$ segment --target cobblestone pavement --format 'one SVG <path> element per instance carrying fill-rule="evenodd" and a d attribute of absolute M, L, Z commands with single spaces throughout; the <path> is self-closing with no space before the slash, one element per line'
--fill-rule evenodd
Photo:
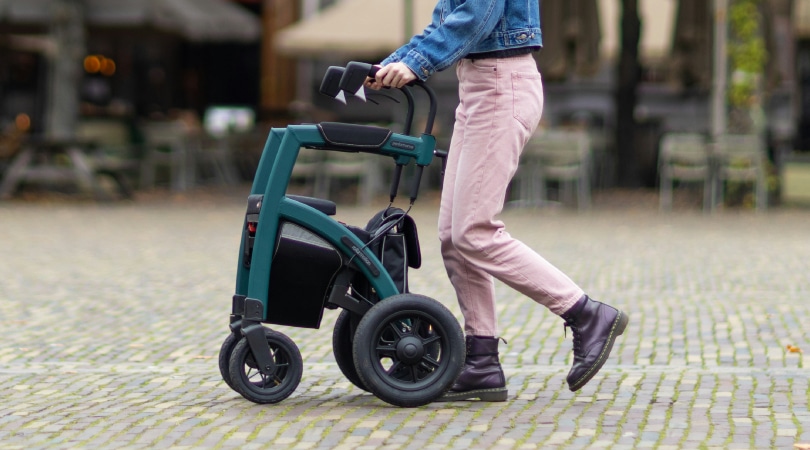
<path fill-rule="evenodd" d="M 275 405 L 254 405 L 227 387 L 220 377 L 216 358 L 227 329 L 245 197 L 228 197 L 212 201 L 192 199 L 111 204 L 48 202 L 0 202 L 0 448 L 408 448 L 658 448 L 787 449 L 810 441 L 810 389 L 805 362 L 810 346 L 810 210 L 773 209 L 766 214 L 730 211 L 708 217 L 690 209 L 664 215 L 649 207 L 602 207 L 584 214 L 559 209 L 509 210 L 503 215 L 509 230 L 566 272 L 594 297 L 626 310 L 632 320 L 604 368 L 581 392 L 570 393 L 564 380 L 572 360 L 571 337 L 565 337 L 561 319 L 498 283 L 500 322 L 504 339 L 502 359 L 508 379 L 509 401 L 501 403 L 454 402 L 407 409 L 393 407 L 354 387 L 338 371 L 331 352 L 331 330 L 337 312 L 327 310 L 321 330 L 275 327 L 295 340 L 304 358 L 304 376 L 293 396 Z M 424 201 L 415 208 L 424 258 L 423 269 L 411 272 L 411 291 L 438 299 L 460 317 L 437 251 L 435 201 Z M 350 223 L 364 224 L 375 209 L 341 206 L 338 217 Z"/>

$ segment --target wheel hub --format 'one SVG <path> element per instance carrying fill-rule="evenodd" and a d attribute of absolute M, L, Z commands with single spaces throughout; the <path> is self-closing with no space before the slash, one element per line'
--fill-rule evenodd
<path fill-rule="evenodd" d="M 396 350 L 398 359 L 404 363 L 412 365 L 418 362 L 424 356 L 425 350 L 421 340 L 415 337 L 409 336 L 400 340 L 397 344 Z"/>

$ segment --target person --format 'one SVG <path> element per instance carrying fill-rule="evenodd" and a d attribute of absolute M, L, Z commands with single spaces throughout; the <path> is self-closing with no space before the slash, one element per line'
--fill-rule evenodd
<path fill-rule="evenodd" d="M 439 399 L 444 401 L 479 399 L 483 401 L 505 401 L 508 395 L 505 376 L 498 358 L 499 342 L 493 281 L 497 279 L 561 316 L 572 331 L 574 360 L 566 381 L 573 392 L 581 389 L 605 363 L 616 338 L 624 332 L 629 319 L 622 311 L 592 299 L 564 273 L 522 242 L 510 236 L 498 216 L 502 211 L 508 186 L 517 169 L 522 149 L 541 119 L 544 98 L 541 77 L 532 53 L 542 48 L 539 0 L 439 0 L 433 12 L 432 21 L 423 31 L 382 61 L 375 76 L 366 80 L 366 86 L 373 89 L 388 87 L 399 88 L 417 79 L 425 81 L 433 74 L 455 64 L 459 94 L 441 197 L 438 229 L 443 261 L 463 315 L 466 346 L 465 364 L 453 387 Z"/>

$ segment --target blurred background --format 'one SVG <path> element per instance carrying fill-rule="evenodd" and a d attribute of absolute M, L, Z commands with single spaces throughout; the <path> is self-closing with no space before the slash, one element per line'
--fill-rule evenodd
<path fill-rule="evenodd" d="M 223 186 L 250 183 L 270 127 L 327 120 L 381 124 L 394 127 L 403 121 L 404 108 L 387 99 L 364 103 L 352 98 L 346 106 L 317 93 L 325 68 L 355 60 L 377 63 L 430 22 L 435 0 L 0 0 L 0 198 L 15 198 L 30 189 L 54 189 L 133 198 L 138 192 L 164 188 L 179 192 L 206 185 Z M 670 136 L 701 135 L 708 162 L 705 188 L 712 206 L 720 202 L 715 185 L 727 181 L 717 146 L 728 135 L 744 135 L 756 141 L 764 161 L 742 163 L 763 168 L 750 180 L 771 204 L 810 195 L 810 0 L 544 0 L 541 7 L 544 49 L 535 55 L 544 78 L 546 101 L 540 131 L 574 131 L 587 136 L 586 186 L 578 191 L 625 187 L 662 190 L 665 170 L 662 149 Z M 323 156 L 302 154 L 302 161 L 314 163 L 313 171 L 303 167 L 295 174 L 302 190 L 324 195 L 353 183 L 359 202 L 377 193 L 381 177 L 368 177 L 369 163 L 323 161 Z M 454 70 L 446 70 L 430 79 L 441 100 L 436 130 L 440 147 L 447 147 L 458 97 Z M 528 153 L 526 167 L 519 174 L 512 201 L 545 202 L 546 186 L 537 193 L 532 181 L 545 175 L 529 169 Z M 564 180 L 545 179 L 559 193 L 553 200 L 563 201 Z M 430 187 L 439 187 L 436 175 L 424 182 Z M 727 200 L 734 187 L 725 185 Z"/>

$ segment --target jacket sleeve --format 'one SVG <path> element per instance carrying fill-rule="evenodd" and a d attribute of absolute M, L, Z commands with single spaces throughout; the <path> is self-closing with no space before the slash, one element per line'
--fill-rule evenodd
<path fill-rule="evenodd" d="M 381 65 L 399 61 L 407 65 L 423 82 L 436 72 L 445 69 L 467 55 L 476 44 L 485 38 L 493 31 L 504 11 L 504 0 L 467 0 L 447 14 L 442 22 L 441 17 L 441 5 L 439 1 L 433 12 L 432 22 L 421 35 L 415 36 L 408 42 L 383 61 Z"/>
<path fill-rule="evenodd" d="M 410 41 L 398 49 L 393 53 L 382 61 L 379 65 L 383 66 L 393 62 L 400 62 L 410 50 L 417 46 L 439 26 L 441 22 L 441 1 L 439 0 L 433 10 L 431 23 L 425 28 L 421 34 L 413 36 Z"/>

